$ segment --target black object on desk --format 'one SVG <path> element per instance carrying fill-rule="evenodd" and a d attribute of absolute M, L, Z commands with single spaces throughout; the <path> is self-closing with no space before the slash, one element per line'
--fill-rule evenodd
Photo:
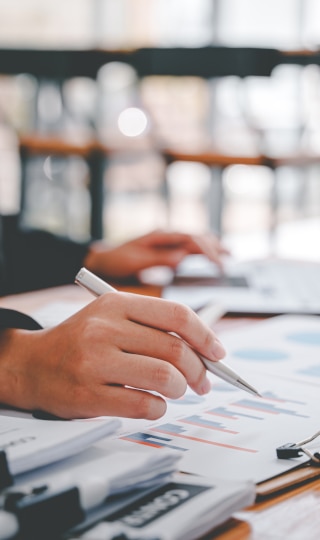
<path fill-rule="evenodd" d="M 4 450 L 0 450 L 0 490 L 1 490 L 12 485 L 13 485 L 13 478 L 10 473 L 8 464 L 6 454 Z"/>

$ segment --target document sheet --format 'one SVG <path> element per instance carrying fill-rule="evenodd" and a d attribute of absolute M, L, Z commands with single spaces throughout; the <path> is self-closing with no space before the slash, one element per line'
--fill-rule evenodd
<path fill-rule="evenodd" d="M 5 451 L 10 473 L 14 475 L 52 463 L 73 455 L 83 450 L 99 440 L 115 432 L 120 427 L 120 419 L 103 417 L 89 419 L 68 421 L 60 420 L 44 420 L 35 418 L 32 414 L 8 409 L 0 409 L 0 449 Z"/>
<path fill-rule="evenodd" d="M 114 538 L 126 538 L 144 540 L 160 539 L 165 540 L 194 540 L 205 534 L 225 521 L 236 511 L 253 503 L 255 495 L 254 486 L 249 482 L 244 483 L 234 482 L 230 483 L 220 479 L 213 481 L 190 475 L 177 474 L 172 477 L 170 481 L 151 490 L 147 493 L 143 492 L 137 495 L 134 500 L 123 500 L 120 508 L 114 508 L 109 503 L 109 512 L 99 524 L 79 536 L 79 526 L 75 530 L 73 539 L 78 538 L 85 540 L 104 540 Z"/>
<path fill-rule="evenodd" d="M 245 512 L 237 513 L 235 517 L 248 522 L 251 529 L 250 540 L 281 540 L 285 539 L 296 540 L 300 540 L 304 539 L 311 540 L 318 540 L 320 528 L 320 516 L 319 512 L 320 502 L 320 492 L 311 488 L 310 491 L 298 495 L 259 512 Z"/>
<path fill-rule="evenodd" d="M 222 304 L 227 312 L 238 314 L 255 314 L 259 315 L 268 314 L 276 315 L 283 314 L 320 314 L 320 284 L 319 279 L 320 267 L 319 263 L 279 259 L 252 260 L 246 261 L 229 260 L 225 262 L 223 274 L 216 266 L 201 255 L 190 255 L 181 263 L 171 284 L 165 288 L 164 293 L 165 298 L 187 304 L 196 310 L 209 301 Z"/>
<path fill-rule="evenodd" d="M 226 362 L 262 394 L 262 398 L 256 397 L 234 387 L 209 373 L 212 384 L 211 392 L 205 396 L 198 396 L 189 390 L 182 398 L 175 401 L 168 400 L 167 414 L 156 422 L 129 420 L 123 422 L 120 434 L 111 442 L 119 448 L 128 445 L 152 448 L 155 453 L 164 448 L 171 448 L 181 453 L 180 467 L 182 471 L 213 477 L 218 474 L 227 480 L 251 480 L 258 483 L 282 473 L 308 460 L 306 456 L 288 460 L 279 460 L 276 455 L 276 448 L 286 443 L 297 442 L 319 431 L 320 347 L 320 318 L 315 316 L 280 316 L 261 322 L 256 322 L 239 329 L 225 332 L 220 337 L 227 350 Z M 320 440 L 316 439 L 308 447 L 315 452 L 320 448 Z"/>

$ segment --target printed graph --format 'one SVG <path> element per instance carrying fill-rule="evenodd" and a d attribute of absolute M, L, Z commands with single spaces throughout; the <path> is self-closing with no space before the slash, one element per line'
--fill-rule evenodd
<path fill-rule="evenodd" d="M 190 390 L 180 399 L 170 401 L 165 417 L 155 422 L 132 427 L 132 422 L 128 423 L 122 443 L 133 447 L 137 444 L 148 446 L 150 451 L 159 452 L 164 448 L 173 449 L 179 452 L 181 470 L 205 476 L 211 463 L 217 464 L 223 477 L 230 480 L 252 478 L 257 482 L 276 476 L 291 465 L 275 458 L 275 448 L 286 441 L 299 439 L 318 430 L 318 404 L 320 377 L 320 324 L 313 318 L 310 322 L 291 317 L 275 319 L 274 328 L 269 320 L 263 327 L 256 326 L 256 334 L 242 329 L 238 336 L 226 336 L 226 347 L 234 361 L 233 368 L 246 378 L 245 368 L 249 369 L 248 378 L 257 387 L 263 398 L 247 394 L 219 378 L 212 378 L 211 391 L 205 396 L 198 396 Z"/>
<path fill-rule="evenodd" d="M 263 420 L 263 417 L 259 417 L 259 416 L 242 413 L 237 412 L 237 413 L 234 412 L 225 407 L 216 407 L 214 408 L 206 411 L 206 413 L 212 415 L 229 419 L 234 420 L 238 420 L 239 418 L 240 417 L 247 418 L 255 420 Z"/>
<path fill-rule="evenodd" d="M 188 433 L 187 429 L 177 424 L 171 423 L 166 423 L 149 429 L 149 431 L 159 433 L 163 435 L 169 435 L 169 437 L 165 437 L 151 433 L 138 432 L 119 437 L 122 440 L 159 449 L 164 448 L 164 447 L 184 452 L 190 450 L 187 443 L 198 443 L 202 445 L 209 445 L 245 453 L 255 453 L 259 452 L 255 449 L 243 447 L 209 439 L 202 438 Z M 182 446 L 177 446 L 174 442 L 174 438 L 182 439 Z M 187 442 L 184 446 L 183 441 Z"/>
<path fill-rule="evenodd" d="M 162 448 L 164 447 L 182 451 L 188 450 L 186 448 L 178 447 L 170 444 L 171 439 L 158 436 L 146 433 L 141 433 L 137 432 L 139 433 L 134 433 L 127 436 L 120 437 L 120 439 L 155 448 Z"/>
<path fill-rule="evenodd" d="M 266 403 L 261 401 L 257 401 L 249 399 L 243 399 L 231 404 L 237 407 L 241 407 L 250 410 L 263 412 L 267 414 L 277 415 L 282 414 L 298 417 L 305 418 L 309 418 L 309 416 L 300 414 L 292 410 L 279 407 L 277 405 L 270 403 Z"/>
<path fill-rule="evenodd" d="M 185 439 L 183 440 L 199 443 L 203 445 L 210 445 L 224 448 L 242 452 L 257 453 L 257 450 L 238 446 L 209 439 L 210 438 L 206 439 L 189 434 L 187 430 L 183 427 L 176 424 L 166 423 L 150 429 L 150 431 L 153 431 L 174 436 L 175 437 Z"/>
<path fill-rule="evenodd" d="M 293 400 L 289 398 L 285 398 L 285 399 L 278 396 L 278 395 L 271 391 L 267 391 L 262 394 L 262 395 L 265 399 L 269 399 L 280 403 L 289 403 L 301 405 L 306 405 L 306 403 L 298 400 Z"/>
<path fill-rule="evenodd" d="M 188 417 L 182 418 L 179 421 L 183 423 L 189 424 L 198 427 L 200 427 L 223 432 L 232 434 L 236 434 L 239 432 L 227 429 L 224 425 L 219 422 L 216 422 L 208 420 L 198 415 L 193 415 Z"/>
<path fill-rule="evenodd" d="M 265 391 L 262 399 L 244 398 L 222 406 L 218 406 L 203 410 L 196 414 L 181 417 L 173 422 L 164 423 L 150 428 L 145 432 L 139 432 L 120 437 L 123 440 L 159 449 L 165 447 L 185 452 L 194 448 L 193 442 L 202 445 L 209 445 L 236 451 L 250 453 L 258 453 L 256 449 L 231 443 L 230 437 L 241 435 L 249 422 L 257 422 L 266 421 L 268 417 L 286 415 L 303 418 L 309 418 L 309 415 L 302 414 L 301 408 L 307 404 L 302 401 L 280 396 L 272 391 Z M 225 437 L 216 441 L 213 432 L 218 432 Z"/>

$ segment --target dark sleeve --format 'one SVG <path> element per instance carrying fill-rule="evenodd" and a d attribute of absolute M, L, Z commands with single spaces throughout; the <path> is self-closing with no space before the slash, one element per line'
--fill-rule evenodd
<path fill-rule="evenodd" d="M 39 289 L 73 283 L 76 274 L 81 266 L 88 251 L 89 243 L 81 244 L 65 238 L 61 238 L 44 231 L 23 231 L 19 229 L 17 216 L 6 216 L 3 220 L 3 246 L 5 263 L 6 293 L 13 294 L 31 290 Z"/>
<path fill-rule="evenodd" d="M 29 330 L 38 330 L 42 328 L 34 319 L 27 315 L 23 313 L 10 309 L 0 308 L 0 329 L 11 328 L 19 328 Z"/>

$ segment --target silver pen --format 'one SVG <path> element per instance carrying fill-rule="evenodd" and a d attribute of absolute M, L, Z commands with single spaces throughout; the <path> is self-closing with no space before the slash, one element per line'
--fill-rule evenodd
<path fill-rule="evenodd" d="M 203 363 L 208 370 L 220 378 L 229 383 L 258 397 L 262 397 L 257 390 L 243 379 L 234 371 L 231 368 L 221 361 L 211 361 L 197 353 Z M 85 268 L 81 268 L 75 278 L 75 283 L 79 285 L 87 290 L 97 297 L 111 291 L 116 292 L 116 289 L 94 274 L 89 271 Z"/>

